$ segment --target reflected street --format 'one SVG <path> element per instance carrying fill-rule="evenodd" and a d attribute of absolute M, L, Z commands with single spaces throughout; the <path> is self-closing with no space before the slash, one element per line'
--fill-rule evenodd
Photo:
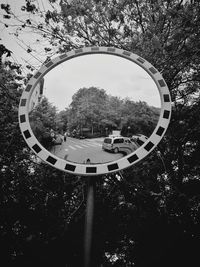
<path fill-rule="evenodd" d="M 50 153 L 52 153 L 57 156 L 66 160 L 82 164 L 85 163 L 88 158 L 90 159 L 91 163 L 104 163 L 117 160 L 123 157 L 125 155 L 121 153 L 116 153 L 116 154 L 102 150 L 102 143 L 104 138 L 86 139 L 78 139 L 70 137 L 67 137 L 67 138 L 66 142 L 63 141 L 61 145 L 58 145 L 54 146 Z"/>

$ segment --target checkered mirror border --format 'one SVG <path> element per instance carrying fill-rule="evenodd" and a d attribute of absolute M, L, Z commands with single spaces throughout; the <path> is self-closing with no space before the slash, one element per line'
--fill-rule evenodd
<path fill-rule="evenodd" d="M 115 48 L 105 47 L 84 47 L 61 55 L 43 64 L 39 71 L 35 73 L 28 83 L 22 94 L 19 106 L 19 122 L 21 131 L 24 138 L 29 147 L 34 151 L 34 153 L 44 161 L 54 167 L 63 171 L 79 175 L 99 175 L 114 172 L 128 167 L 136 163 L 145 157 L 158 145 L 165 133 L 170 121 L 171 113 L 171 97 L 166 83 L 161 75 L 149 62 L 137 55 L 127 51 Z M 68 161 L 57 157 L 49 152 L 38 142 L 31 129 L 28 114 L 28 109 L 31 96 L 36 86 L 44 76 L 47 73 L 52 69 L 63 62 L 71 59 L 77 57 L 89 54 L 107 54 L 122 57 L 135 63 L 142 67 L 152 78 L 156 84 L 159 91 L 161 102 L 161 110 L 159 120 L 156 127 L 151 135 L 142 146 L 132 153 L 118 160 L 108 163 L 86 165 L 88 164 L 80 164 Z"/>

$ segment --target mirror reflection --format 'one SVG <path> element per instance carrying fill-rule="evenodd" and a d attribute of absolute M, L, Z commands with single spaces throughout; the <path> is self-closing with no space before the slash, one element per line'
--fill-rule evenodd
<path fill-rule="evenodd" d="M 46 74 L 42 80 L 38 83 L 31 97 L 29 108 L 29 117 L 32 130 L 39 142 L 48 150 L 53 154 L 63 159 L 77 163 L 104 163 L 114 161 L 131 153 L 140 147 L 152 133 L 156 126 L 159 118 L 161 106 L 159 92 L 155 83 L 148 73 L 137 64 L 116 55 L 98 54 L 91 54 L 77 57 L 64 62 L 59 65 Z"/>

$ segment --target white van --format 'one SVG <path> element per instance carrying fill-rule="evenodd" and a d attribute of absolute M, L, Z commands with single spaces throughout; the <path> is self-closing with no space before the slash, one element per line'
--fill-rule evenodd
<path fill-rule="evenodd" d="M 120 152 L 128 154 L 131 153 L 137 149 L 139 147 L 133 142 L 131 142 L 130 138 L 126 137 L 118 136 L 110 136 L 105 138 L 102 145 L 102 149 L 106 151 L 110 151 L 115 153 L 119 153 Z"/>

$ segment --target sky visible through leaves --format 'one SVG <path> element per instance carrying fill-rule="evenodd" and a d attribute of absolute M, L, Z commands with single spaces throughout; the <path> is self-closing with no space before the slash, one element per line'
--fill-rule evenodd
<path fill-rule="evenodd" d="M 61 64 L 52 70 L 45 76 L 44 93 L 48 98 L 50 102 L 54 104 L 59 110 L 62 110 L 69 106 L 73 94 L 81 88 L 94 86 L 95 87 L 106 90 L 106 93 L 122 98 L 122 99 L 127 97 L 134 101 L 145 101 L 151 106 L 160 107 L 160 100 L 159 93 L 154 82 L 144 70 L 135 64 L 117 56 L 101 55 L 92 55 L 76 58 Z M 36 65 L 35 71 L 37 71 L 44 61 L 44 53 L 41 52 L 41 43 L 36 42 L 38 36 L 27 30 L 23 32 L 23 43 L 14 33 L 16 28 L 13 24 L 13 28 L 9 26 L 9 34 L 7 28 L 2 29 L 2 36 L 1 38 L 6 47 L 12 51 L 12 59 L 18 63 Z M 21 7 L 25 4 L 25 0 L 13 1 L 7 0 L 5 4 L 10 4 L 14 12 L 20 18 L 24 19 L 25 14 L 21 11 Z M 46 8 L 50 8 L 47 1 L 38 0 L 37 2 L 40 10 L 45 12 Z M 27 46 L 30 46 L 32 53 L 28 54 L 27 51 Z M 13 23 L 13 20 L 8 20 L 9 25 Z"/>

